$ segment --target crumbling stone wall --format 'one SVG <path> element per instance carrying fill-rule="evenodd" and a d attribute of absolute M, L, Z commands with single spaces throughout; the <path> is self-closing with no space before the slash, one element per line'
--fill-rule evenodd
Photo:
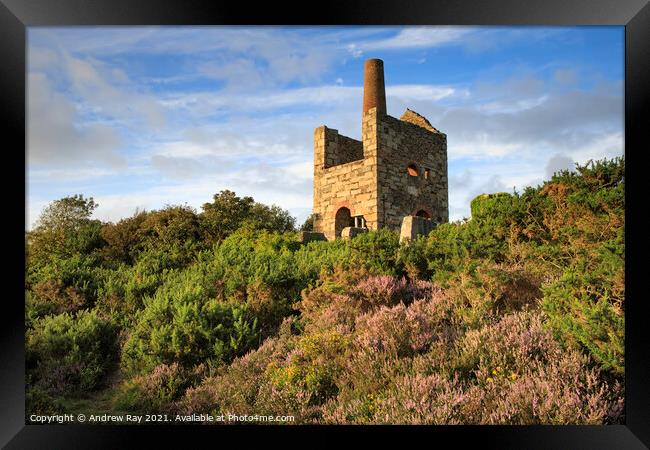
<path fill-rule="evenodd" d="M 422 214 L 439 223 L 448 222 L 448 192 L 446 135 L 437 131 L 431 131 L 421 125 L 387 116 L 380 117 L 377 134 L 378 146 L 378 187 L 380 226 L 399 230 L 404 216 Z M 408 172 L 409 165 L 417 171 L 417 176 L 411 176 Z M 407 111 L 406 117 L 410 119 L 414 116 Z"/>
<path fill-rule="evenodd" d="M 326 127 L 326 143 L 324 157 L 324 167 L 327 168 L 363 159 L 363 145 L 360 141 L 338 134 L 337 130 Z"/>

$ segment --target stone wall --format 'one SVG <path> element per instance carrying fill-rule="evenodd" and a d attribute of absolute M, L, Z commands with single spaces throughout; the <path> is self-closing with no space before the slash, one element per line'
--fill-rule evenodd
<path fill-rule="evenodd" d="M 368 229 L 377 229 L 377 180 L 376 145 L 374 134 L 376 127 L 376 112 L 373 110 L 364 117 L 362 128 L 363 143 L 339 134 L 337 130 L 321 126 L 314 131 L 314 231 L 323 232 L 329 240 L 336 238 L 336 213 L 341 208 L 349 208 L 351 216 L 364 215 Z M 360 152 L 361 158 L 348 162 L 333 164 L 346 158 L 339 155 L 358 155 Z M 361 145 L 361 152 L 354 146 Z M 340 229 L 351 224 L 344 224 Z"/>
<path fill-rule="evenodd" d="M 400 229 L 403 217 L 420 213 L 439 223 L 448 222 L 448 192 L 446 135 L 437 131 L 421 116 L 408 110 L 405 115 L 410 121 L 396 119 L 388 115 L 379 117 L 377 128 L 378 155 L 377 159 L 378 169 L 378 198 L 379 226 L 396 230 Z M 417 176 L 410 176 L 406 169 L 410 166 L 417 170 Z"/>
<path fill-rule="evenodd" d="M 438 225 L 433 220 L 422 217 L 410 216 L 405 216 L 402 221 L 400 233 L 400 242 L 406 242 L 414 240 L 420 236 L 426 236 Z"/>
<path fill-rule="evenodd" d="M 328 168 L 363 159 L 364 155 L 362 142 L 339 134 L 336 129 L 324 127 L 325 140 L 325 144 L 323 156 L 323 162 L 324 168 Z"/>

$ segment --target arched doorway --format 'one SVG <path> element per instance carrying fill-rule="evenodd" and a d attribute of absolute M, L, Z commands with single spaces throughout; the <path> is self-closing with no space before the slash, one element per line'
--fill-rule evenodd
<path fill-rule="evenodd" d="M 350 210 L 346 207 L 342 207 L 336 212 L 335 219 L 335 235 L 338 239 L 341 235 L 341 231 L 346 227 L 353 226 L 353 224 Z"/>
<path fill-rule="evenodd" d="M 431 218 L 431 214 L 424 210 L 419 210 L 416 214 L 417 217 L 423 217 L 429 219 Z"/>

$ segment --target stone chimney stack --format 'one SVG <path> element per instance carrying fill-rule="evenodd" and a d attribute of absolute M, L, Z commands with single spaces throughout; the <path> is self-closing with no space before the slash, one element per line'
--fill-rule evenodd
<path fill-rule="evenodd" d="M 371 108 L 377 107 L 377 115 L 384 115 L 387 113 L 386 106 L 383 61 L 380 59 L 367 59 L 364 65 L 364 84 L 363 107 L 363 115 Z"/>

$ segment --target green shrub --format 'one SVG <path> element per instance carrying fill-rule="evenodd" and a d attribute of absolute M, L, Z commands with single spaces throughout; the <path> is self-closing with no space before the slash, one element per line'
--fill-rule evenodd
<path fill-rule="evenodd" d="M 91 220 L 92 212 L 97 206 L 92 197 L 86 198 L 81 195 L 75 195 L 51 202 L 41 213 L 34 229 L 26 234 L 26 251 L 29 269 L 33 269 L 47 264 L 53 258 L 66 258 L 80 254 L 87 255 L 102 247 L 105 243 L 101 236 L 102 223 L 97 220 Z"/>
<path fill-rule="evenodd" d="M 39 292 L 39 287 L 49 284 L 56 285 L 58 289 L 64 290 L 71 287 L 76 294 L 83 297 L 83 307 L 92 307 L 97 297 L 97 291 L 101 281 L 100 277 L 101 271 L 98 265 L 98 258 L 94 255 L 77 254 L 69 257 L 52 256 L 48 263 L 29 270 L 27 277 L 27 287 L 32 289 L 41 302 L 52 300 L 56 303 L 55 295 Z"/>
<path fill-rule="evenodd" d="M 351 250 L 351 255 L 350 264 L 352 265 L 364 267 L 376 274 L 387 275 L 402 275 L 403 269 L 398 263 L 399 235 L 397 232 L 386 229 L 381 229 L 375 232 L 366 233 L 359 235 L 347 242 Z"/>
<path fill-rule="evenodd" d="M 164 281 L 183 266 L 185 258 L 181 253 L 179 257 L 168 251 L 156 249 L 149 249 L 142 252 L 133 266 L 122 264 L 113 269 L 102 269 L 102 283 L 98 290 L 98 306 L 101 310 L 112 314 L 128 323 L 132 322 L 136 312 L 144 308 L 144 299 L 148 296 L 153 296 L 158 288 L 162 285 Z"/>
<path fill-rule="evenodd" d="M 567 344 L 581 349 L 590 354 L 603 370 L 610 371 L 621 378 L 624 373 L 624 312 L 616 298 L 612 294 L 611 286 L 595 281 L 592 273 L 569 270 L 558 280 L 545 287 L 542 306 L 549 318 L 549 324 L 561 341 Z"/>
<path fill-rule="evenodd" d="M 27 383 L 27 387 L 25 393 L 26 419 L 26 423 L 29 423 L 29 417 L 34 414 L 39 415 L 52 415 L 59 414 L 62 410 L 62 406 L 59 401 L 45 389 L 38 386 L 31 386 L 31 383 Z"/>
<path fill-rule="evenodd" d="M 388 230 L 372 231 L 349 240 L 299 244 L 287 213 L 224 190 L 198 214 L 186 207 L 169 207 L 102 227 L 102 241 L 95 238 L 98 223 L 88 220 L 94 204 L 82 198 L 70 198 L 48 212 L 45 228 L 28 237 L 26 304 L 29 406 L 36 411 L 53 411 L 61 396 L 99 386 L 114 353 L 116 323 L 122 328 L 121 366 L 127 378 L 113 398 L 115 408 L 144 412 L 294 414 L 299 423 L 496 423 L 520 424 L 619 423 L 623 417 L 625 257 L 624 158 L 594 162 L 555 174 L 551 180 L 518 193 L 482 195 L 472 200 L 472 219 L 440 225 L 427 235 L 400 246 L 397 233 Z"/>
<path fill-rule="evenodd" d="M 339 388 L 337 384 L 338 378 L 344 369 L 345 353 L 350 344 L 349 337 L 330 330 L 301 337 L 297 342 L 295 348 L 285 362 L 279 365 L 271 364 L 266 368 L 266 377 L 273 389 L 283 392 L 286 396 L 300 398 L 305 400 L 305 406 L 321 405 L 330 398 L 338 394 Z"/>
<path fill-rule="evenodd" d="M 109 223 L 104 225 L 101 230 L 102 237 L 107 245 L 101 249 L 101 255 L 104 261 L 111 265 L 119 265 L 120 263 L 133 264 L 137 258 L 138 254 L 144 249 L 145 245 L 142 225 L 149 213 L 142 211 L 137 211 L 133 216 L 123 219 L 116 223 Z"/>
<path fill-rule="evenodd" d="M 122 366 L 129 373 L 140 373 L 152 370 L 157 365 L 177 362 L 187 368 L 208 360 L 221 361 L 229 361 L 235 356 L 248 350 L 257 340 L 257 321 L 249 315 L 245 304 L 221 301 L 215 298 L 216 287 L 209 282 L 206 269 L 203 265 L 196 265 L 186 270 L 172 274 L 153 296 L 146 299 L 144 309 L 136 314 L 135 325 L 122 351 Z"/>
<path fill-rule="evenodd" d="M 102 318 L 94 311 L 81 310 L 74 315 L 66 313 L 44 317 L 35 321 L 32 330 L 28 331 L 26 340 L 27 370 L 33 376 L 33 380 L 40 385 L 57 392 L 76 390 L 88 391 L 98 388 L 116 358 L 116 330 L 111 322 Z"/>
<path fill-rule="evenodd" d="M 502 210 L 507 208 L 512 201 L 512 195 L 502 192 L 501 193 L 487 194 L 481 194 L 473 199 L 470 204 L 472 219 L 483 219 L 491 217 L 497 217 L 502 216 Z"/>
<path fill-rule="evenodd" d="M 118 410 L 145 413 L 161 413 L 171 411 L 173 402 L 180 398 L 188 387 L 199 380 L 204 366 L 199 366 L 193 370 L 184 369 L 176 363 L 172 364 L 156 366 L 151 372 L 136 376 L 120 385 L 112 399 L 113 404 Z"/>

